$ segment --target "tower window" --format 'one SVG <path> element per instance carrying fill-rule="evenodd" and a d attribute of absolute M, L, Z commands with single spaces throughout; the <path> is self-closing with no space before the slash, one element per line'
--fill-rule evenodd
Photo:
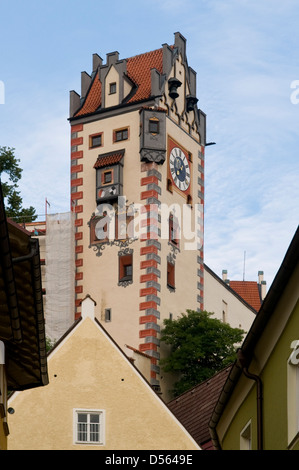
<path fill-rule="evenodd" d="M 133 279 L 133 257 L 132 253 L 127 255 L 120 255 L 119 258 L 119 282 L 120 284 L 125 283 L 131 283 Z"/>
<path fill-rule="evenodd" d="M 92 148 L 98 147 L 102 146 L 102 133 L 98 133 L 100 134 L 90 135 L 89 138 L 89 147 Z"/>
<path fill-rule="evenodd" d="M 175 246 L 179 246 L 179 226 L 177 222 L 174 218 L 172 214 L 171 214 L 169 218 L 169 241 L 175 245 Z"/>
<path fill-rule="evenodd" d="M 172 183 L 171 179 L 168 178 L 167 181 L 167 190 L 172 193 L 173 191 L 172 187 Z"/>
<path fill-rule="evenodd" d="M 103 182 L 104 184 L 108 184 L 112 182 L 112 172 L 110 169 L 109 171 L 105 171 L 103 174 Z"/>
<path fill-rule="evenodd" d="M 116 82 L 112 82 L 114 83 L 110 83 L 109 88 L 109 94 L 115 94 L 116 92 Z"/>
<path fill-rule="evenodd" d="M 172 290 L 176 289 L 175 288 L 175 265 L 172 263 L 168 261 L 167 264 L 167 286 Z"/>
<path fill-rule="evenodd" d="M 159 132 L 159 120 L 155 118 L 151 118 L 153 119 L 149 119 L 149 132 L 153 134 L 158 134 Z"/>
<path fill-rule="evenodd" d="M 113 134 L 113 142 L 117 142 L 125 140 L 127 140 L 129 135 L 129 131 L 128 128 L 122 128 L 124 129 L 119 129 L 114 131 Z"/>

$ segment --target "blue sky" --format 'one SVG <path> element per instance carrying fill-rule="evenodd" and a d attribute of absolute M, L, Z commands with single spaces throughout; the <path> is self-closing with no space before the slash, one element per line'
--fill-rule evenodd
<path fill-rule="evenodd" d="M 299 105 L 291 102 L 292 84 L 299 79 L 299 8 L 297 0 L 154 0 L 150 1 L 54 0 L 43 2 L 39 0 L 0 0 L 0 82 L 4 88 L 4 104 L 0 97 L 0 146 L 15 147 L 23 172 L 20 188 L 25 206 L 33 205 L 40 216 L 44 214 L 46 196 L 51 204 L 50 213 L 69 211 L 69 90 L 80 92 L 80 71 L 91 73 L 92 53 L 98 53 L 105 61 L 107 53 L 117 50 L 121 59 L 158 48 L 164 43 L 172 44 L 177 30 L 187 39 L 187 55 L 189 64 L 197 73 L 197 94 L 200 108 L 207 114 L 207 140 L 217 142 L 206 149 L 205 261 L 220 277 L 222 269 L 227 269 L 229 279 L 243 279 L 245 252 L 245 280 L 257 280 L 257 271 L 263 270 L 269 288 L 298 225 L 299 201 L 298 179 L 299 173 Z"/>

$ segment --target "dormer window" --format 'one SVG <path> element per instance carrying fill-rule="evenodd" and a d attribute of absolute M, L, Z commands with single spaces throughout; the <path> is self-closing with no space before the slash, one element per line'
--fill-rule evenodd
<path fill-rule="evenodd" d="M 116 92 L 116 82 L 112 82 L 114 83 L 110 83 L 109 86 L 109 94 L 115 94 Z"/>

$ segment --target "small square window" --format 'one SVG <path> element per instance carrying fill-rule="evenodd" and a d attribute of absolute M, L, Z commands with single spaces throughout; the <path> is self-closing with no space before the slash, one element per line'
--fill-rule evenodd
<path fill-rule="evenodd" d="M 93 148 L 102 146 L 102 133 L 100 134 L 98 134 L 90 136 L 90 148 Z"/>
<path fill-rule="evenodd" d="M 149 132 L 153 134 L 158 134 L 159 132 L 159 120 L 157 119 L 150 119 L 149 122 Z"/>
<path fill-rule="evenodd" d="M 74 410 L 74 442 L 77 444 L 93 444 L 104 445 L 104 412 L 101 410 L 92 411 L 82 410 Z"/>
<path fill-rule="evenodd" d="M 112 171 L 106 171 L 104 174 L 104 184 L 107 184 L 112 182 Z"/>
<path fill-rule="evenodd" d="M 114 131 L 113 139 L 115 143 L 120 141 L 127 140 L 128 138 L 128 128 L 123 128 L 125 129 L 121 129 Z"/>
<path fill-rule="evenodd" d="M 110 322 L 112 318 L 112 313 L 110 308 L 106 308 L 108 309 L 105 309 L 105 322 Z"/>
<path fill-rule="evenodd" d="M 110 83 L 109 88 L 109 94 L 115 94 L 116 92 L 116 83 L 114 82 L 115 83 Z"/>

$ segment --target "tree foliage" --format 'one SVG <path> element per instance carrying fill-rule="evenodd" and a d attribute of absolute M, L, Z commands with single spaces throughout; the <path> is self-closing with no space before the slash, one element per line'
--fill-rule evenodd
<path fill-rule="evenodd" d="M 217 372 L 233 362 L 236 357 L 236 345 L 241 342 L 245 332 L 237 328 L 233 328 L 229 325 L 215 318 L 211 318 L 212 313 L 204 311 L 199 312 L 188 310 L 186 314 L 182 314 L 177 320 L 164 320 L 164 327 L 161 333 L 161 340 L 172 347 L 170 353 L 166 358 L 161 360 L 161 366 L 165 372 L 171 372 L 180 373 L 180 380 L 175 384 L 173 392 L 175 396 L 180 394 L 212 376 Z"/>
<path fill-rule="evenodd" d="M 16 158 L 14 153 L 15 149 L 7 147 L 0 147 L 0 174 L 5 207 L 7 217 L 11 218 L 17 222 L 30 222 L 36 219 L 37 217 L 35 210 L 32 206 L 25 208 L 22 207 L 22 198 L 18 189 L 18 183 L 21 178 L 23 170 L 19 166 L 20 160 Z M 6 176 L 5 181 L 1 179 L 4 173 Z"/>

